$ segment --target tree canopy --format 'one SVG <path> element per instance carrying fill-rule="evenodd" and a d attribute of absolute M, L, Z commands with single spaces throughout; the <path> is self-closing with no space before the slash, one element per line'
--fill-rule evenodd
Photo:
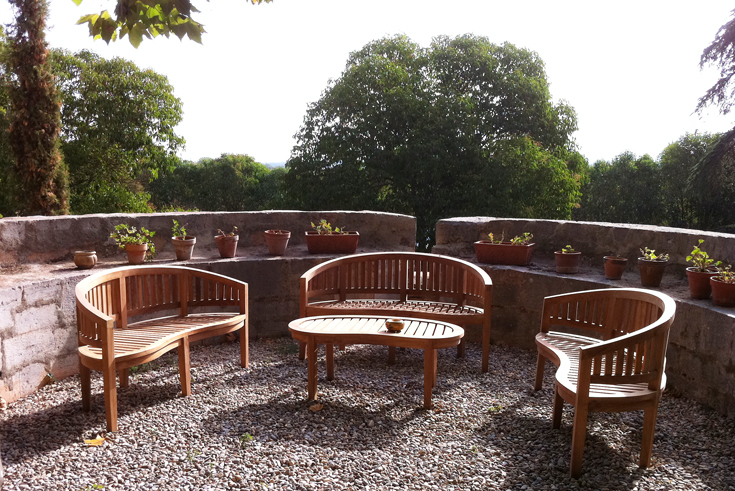
<path fill-rule="evenodd" d="M 417 241 L 424 250 L 433 244 L 435 222 L 443 217 L 482 214 L 555 218 L 568 218 L 577 198 L 586 163 L 575 150 L 572 134 L 577 128 L 575 111 L 564 102 L 552 103 L 543 63 L 536 53 L 509 44 L 495 45 L 482 36 L 466 35 L 454 38 L 437 37 L 426 50 L 402 35 L 378 40 L 351 54 L 339 80 L 331 81 L 319 100 L 309 107 L 287 166 L 286 182 L 288 194 L 301 209 L 345 208 L 382 210 L 409 214 L 417 217 Z"/>
<path fill-rule="evenodd" d="M 188 0 L 116 0 L 116 4 L 112 14 L 106 9 L 98 14 L 86 14 L 79 19 L 78 24 L 88 24 L 90 35 L 96 39 L 102 39 L 108 43 L 127 36 L 131 44 L 137 48 L 144 38 L 151 39 L 159 35 L 167 37 L 172 33 L 181 39 L 185 36 L 194 41 L 200 43 L 202 34 L 206 32 L 203 25 L 194 20 L 192 15 L 200 11 Z M 273 0 L 249 0 L 253 4 L 269 3 Z M 77 5 L 81 4 L 83 0 L 72 0 Z"/>
<path fill-rule="evenodd" d="M 238 211 L 272 209 L 281 207 L 283 202 L 280 190 L 285 169 L 277 168 L 272 170 L 247 155 L 222 154 L 218 159 L 202 159 L 196 163 L 185 162 L 177 166 L 173 172 L 166 176 L 151 182 L 149 186 L 153 204 L 159 209 L 194 209 L 210 211 Z"/>
<path fill-rule="evenodd" d="M 184 145 L 184 140 L 175 133 L 174 128 L 182 118 L 181 101 L 173 95 L 173 90 L 166 77 L 149 70 L 140 70 L 132 62 L 119 58 L 105 59 L 85 50 L 74 54 L 65 51 L 53 50 L 49 59 L 55 78 L 61 104 L 61 121 L 58 142 L 68 171 L 69 205 L 73 213 L 147 212 L 150 195 L 144 192 L 144 184 L 162 173 L 170 172 L 179 161 L 176 152 Z M 8 214 L 25 213 L 12 197 L 21 195 L 21 191 L 9 172 L 11 164 L 5 157 L 9 142 L 5 134 L 0 137 L 0 166 L 5 171 L 1 174 L 12 178 L 0 183 L 0 213 Z M 0 114 L 0 127 L 7 125 L 14 113 L 12 107 L 6 114 Z M 0 102 L 6 97 L 7 83 L 0 88 Z"/>

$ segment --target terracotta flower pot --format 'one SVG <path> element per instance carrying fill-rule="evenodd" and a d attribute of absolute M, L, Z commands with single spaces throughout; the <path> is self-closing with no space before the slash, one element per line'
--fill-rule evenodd
<path fill-rule="evenodd" d="M 193 251 L 196 241 L 196 237 L 188 235 L 184 236 L 172 237 L 172 241 L 175 248 L 176 260 L 180 261 L 185 260 L 190 260 L 192 256 Z"/>
<path fill-rule="evenodd" d="M 515 245 L 509 242 L 504 242 L 499 244 L 486 240 L 481 240 L 474 243 L 477 261 L 483 263 L 502 265 L 529 265 L 533 251 L 534 243 L 523 245 Z"/>
<path fill-rule="evenodd" d="M 655 261 L 647 260 L 640 256 L 638 260 L 642 286 L 647 287 L 659 287 L 668 261 Z"/>
<path fill-rule="evenodd" d="M 698 299 L 709 299 L 711 295 L 712 291 L 710 280 L 710 278 L 717 275 L 718 271 L 704 271 L 706 272 L 699 271 L 694 267 L 687 267 L 686 272 L 688 279 L 691 298 Z"/>
<path fill-rule="evenodd" d="M 555 251 L 556 271 L 559 273 L 578 273 L 581 257 L 581 252 L 564 253 L 560 251 Z"/>
<path fill-rule="evenodd" d="M 275 255 L 279 256 L 284 255 L 291 235 L 291 231 L 272 229 L 274 230 L 265 230 L 265 237 L 268 250 L 270 255 Z"/>
<path fill-rule="evenodd" d="M 97 260 L 96 251 L 75 251 L 74 256 L 74 262 L 78 269 L 91 269 L 97 264 Z"/>
<path fill-rule="evenodd" d="M 124 247 L 128 257 L 128 263 L 132 265 L 139 265 L 144 263 L 147 251 L 148 251 L 148 244 L 128 244 Z"/>
<path fill-rule="evenodd" d="M 321 235 L 314 231 L 305 231 L 305 237 L 309 253 L 314 254 L 355 254 L 359 239 L 359 233 L 355 231 L 350 231 L 343 234 L 329 234 Z"/>
<path fill-rule="evenodd" d="M 223 258 L 232 258 L 236 256 L 238 242 L 239 240 L 239 235 L 218 235 L 214 237 L 214 238 L 218 248 L 220 256 Z"/>
<path fill-rule="evenodd" d="M 616 256 L 604 256 L 604 265 L 605 277 L 608 279 L 617 280 L 621 279 L 626 267 L 628 259 Z"/>
<path fill-rule="evenodd" d="M 735 283 L 727 283 L 719 280 L 717 275 L 710 278 L 710 282 L 712 291 L 712 298 L 714 305 L 725 307 L 735 307 Z"/>

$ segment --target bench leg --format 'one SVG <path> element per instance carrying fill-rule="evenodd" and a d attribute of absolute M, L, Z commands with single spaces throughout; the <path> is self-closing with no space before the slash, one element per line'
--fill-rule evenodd
<path fill-rule="evenodd" d="M 489 370 L 490 339 L 490 327 L 487 323 L 483 325 L 482 342 L 482 372 L 486 374 Z"/>
<path fill-rule="evenodd" d="M 330 381 L 334 379 L 334 346 L 332 343 L 328 343 L 327 342 L 325 351 L 326 351 L 327 378 Z"/>
<path fill-rule="evenodd" d="M 388 354 L 388 364 L 391 365 L 395 364 L 396 356 L 396 348 L 393 346 L 389 346 L 388 349 L 389 353 Z"/>
<path fill-rule="evenodd" d="M 457 346 L 457 358 L 464 358 L 465 356 L 466 347 L 465 340 L 466 339 L 462 338 Z"/>
<path fill-rule="evenodd" d="M 424 408 L 429 410 L 432 406 L 432 389 L 434 385 L 434 379 L 436 367 L 437 351 L 436 349 L 428 348 L 424 350 Z"/>
<path fill-rule="evenodd" d="M 306 349 L 307 353 L 306 354 L 308 370 L 308 400 L 316 400 L 317 396 L 317 344 L 313 338 L 308 341 Z"/>
<path fill-rule="evenodd" d="M 299 354 L 298 356 L 299 360 L 304 360 L 306 355 L 306 343 L 301 341 L 299 343 Z"/>
<path fill-rule="evenodd" d="M 91 373 L 90 369 L 85 366 L 80 362 L 80 373 L 82 396 L 82 401 L 83 411 L 89 412 L 91 408 Z"/>
<path fill-rule="evenodd" d="M 242 368 L 249 368 L 249 333 L 248 322 L 246 319 L 244 326 L 239 330 L 240 336 L 240 343 L 241 365 Z"/>
<path fill-rule="evenodd" d="M 180 378 L 182 394 L 188 397 L 191 393 L 190 359 L 189 341 L 187 336 L 179 340 L 178 349 L 178 355 Z"/>
<path fill-rule="evenodd" d="M 536 377 L 535 381 L 534 390 L 537 391 L 541 389 L 542 387 L 544 375 L 546 359 L 540 353 L 538 354 L 537 363 Z"/>
<path fill-rule="evenodd" d="M 562 415 L 564 399 L 560 395 L 555 385 L 554 397 L 553 406 L 552 429 L 559 429 L 561 424 Z"/>
<path fill-rule="evenodd" d="M 643 426 L 641 450 L 639 465 L 642 468 L 647 468 L 650 464 L 653 443 L 658 407 L 658 400 L 653 407 L 645 409 L 644 414 L 644 422 Z"/>
<path fill-rule="evenodd" d="M 118 430 L 117 419 L 117 382 L 114 361 L 107 366 L 103 368 L 103 379 L 105 406 L 106 418 L 107 424 L 106 428 L 108 432 L 115 432 Z M 103 357 L 103 364 L 105 361 Z"/>
<path fill-rule="evenodd" d="M 570 471 L 570 476 L 576 479 L 580 477 L 581 473 L 584 448 L 585 442 L 588 411 L 586 405 L 580 405 L 575 407 L 574 421 L 572 441 L 572 447 Z"/>
<path fill-rule="evenodd" d="M 124 369 L 119 370 L 119 384 L 121 388 L 125 388 L 129 386 L 129 377 L 130 371 L 129 367 Z"/>

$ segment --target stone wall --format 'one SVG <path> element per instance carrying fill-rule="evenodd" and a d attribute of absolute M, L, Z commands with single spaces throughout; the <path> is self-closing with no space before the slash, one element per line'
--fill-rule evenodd
<path fill-rule="evenodd" d="M 125 256 L 107 236 L 117 223 L 129 223 L 156 231 L 156 245 L 159 252 L 153 264 L 178 264 L 223 274 L 249 283 L 250 333 L 251 337 L 288 336 L 287 324 L 299 314 L 299 278 L 306 270 L 335 256 L 307 254 L 302 232 L 310 228 L 309 223 L 323 217 L 335 225 L 360 232 L 358 252 L 371 252 L 384 250 L 409 251 L 414 249 L 416 226 L 414 217 L 387 213 L 335 211 L 322 212 L 274 211 L 268 212 L 189 213 L 145 215 L 98 215 L 44 218 L 38 217 L 0 219 L 0 238 L 2 263 L 0 281 L 0 396 L 11 401 L 35 391 L 49 374 L 57 379 L 78 372 L 74 287 L 81 279 L 104 268 L 118 267 L 126 264 Z M 198 236 L 192 261 L 176 262 L 169 235 L 172 218 L 188 224 L 188 233 Z M 235 225 L 241 230 L 237 258 L 220 260 L 213 237 L 219 227 L 228 231 Z M 270 228 L 292 230 L 292 237 L 285 256 L 268 256 L 263 232 Z M 100 263 L 92 270 L 78 271 L 72 261 L 73 250 L 92 249 L 98 252 Z"/>
<path fill-rule="evenodd" d="M 705 239 L 704 247 L 713 257 L 735 263 L 735 235 L 663 227 L 543 220 L 520 220 L 473 217 L 442 220 L 437 225 L 437 244 L 432 252 L 455 256 L 476 263 L 472 243 L 491 232 L 512 237 L 527 231 L 534 234 L 535 249 L 532 261 L 528 267 L 480 265 L 489 273 L 493 281 L 492 341 L 535 349 L 534 337 L 540 326 L 542 301 L 545 296 L 590 289 L 621 287 L 641 287 L 635 259 L 639 247 L 648 246 L 671 254 L 671 263 L 659 290 L 674 298 L 677 308 L 675 321 L 672 327 L 667 354 L 668 387 L 731 417 L 735 417 L 735 309 L 716 307 L 708 300 L 694 300 L 689 297 L 687 282 L 683 272 L 687 255 L 699 238 Z M 584 261 L 579 274 L 563 275 L 555 273 L 552 252 L 569 243 L 583 252 Z M 602 256 L 612 251 L 629 258 L 628 268 L 620 281 L 604 279 Z"/>

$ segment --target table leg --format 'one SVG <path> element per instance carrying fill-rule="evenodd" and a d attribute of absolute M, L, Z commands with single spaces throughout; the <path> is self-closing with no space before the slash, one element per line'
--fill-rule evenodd
<path fill-rule="evenodd" d="M 317 392 L 317 345 L 314 338 L 309 338 L 306 349 L 308 372 L 308 400 L 316 400 Z"/>
<path fill-rule="evenodd" d="M 326 354 L 327 376 L 327 380 L 332 381 L 334 378 L 334 347 L 333 343 L 326 343 Z"/>
<path fill-rule="evenodd" d="M 436 367 L 437 351 L 436 349 L 428 348 L 424 350 L 424 408 L 428 409 L 432 407 L 431 397 L 432 399 L 432 390 L 434 383 L 435 371 Z"/>
<path fill-rule="evenodd" d="M 437 382 L 437 376 L 438 356 L 438 351 L 433 349 L 434 353 L 434 357 L 433 355 L 434 362 L 433 371 L 432 386 L 436 388 Z"/>
<path fill-rule="evenodd" d="M 388 349 L 389 349 L 388 364 L 391 365 L 395 364 L 396 354 L 396 348 L 393 346 L 389 346 Z"/>

